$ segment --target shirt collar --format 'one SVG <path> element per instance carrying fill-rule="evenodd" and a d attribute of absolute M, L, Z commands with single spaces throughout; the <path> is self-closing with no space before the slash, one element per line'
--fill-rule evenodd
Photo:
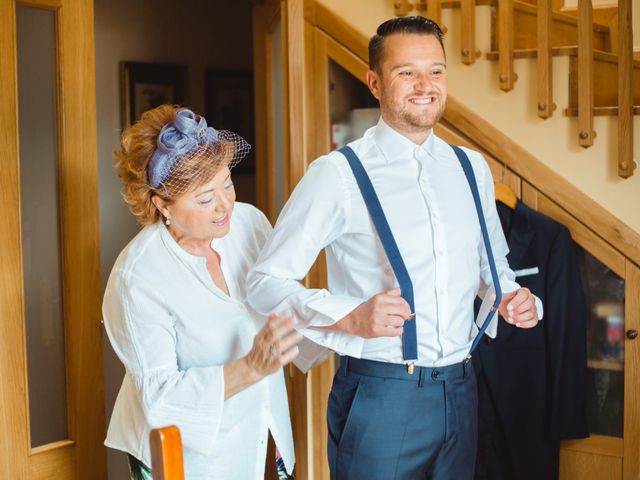
<path fill-rule="evenodd" d="M 409 158 L 414 158 L 416 151 L 421 150 L 433 156 L 435 146 L 433 129 L 423 143 L 420 145 L 415 144 L 409 139 L 391 127 L 380 117 L 374 133 L 374 141 L 383 154 L 387 163 L 391 163 Z"/>

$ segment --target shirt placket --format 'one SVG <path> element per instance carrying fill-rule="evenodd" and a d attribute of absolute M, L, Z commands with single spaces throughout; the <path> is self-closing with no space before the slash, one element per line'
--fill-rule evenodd
<path fill-rule="evenodd" d="M 423 148 L 417 147 L 414 155 L 421 164 L 420 183 L 421 192 L 426 202 L 433 242 L 431 255 L 433 259 L 435 276 L 434 281 L 435 314 L 436 320 L 435 330 L 436 338 L 441 354 L 440 358 L 434 360 L 433 364 L 437 365 L 441 359 L 447 355 L 446 340 L 446 323 L 448 291 L 448 268 L 446 244 L 446 231 L 442 214 L 442 209 L 429 178 L 437 177 L 435 170 L 434 159 Z"/>

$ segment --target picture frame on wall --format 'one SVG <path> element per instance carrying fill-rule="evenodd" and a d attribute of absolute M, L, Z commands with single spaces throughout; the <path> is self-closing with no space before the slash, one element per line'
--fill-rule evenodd
<path fill-rule="evenodd" d="M 163 64 L 136 62 L 122 61 L 120 65 L 121 93 L 121 123 L 123 129 L 139 120 L 143 112 L 163 104 L 184 104 L 185 96 L 187 67 L 183 65 Z"/>
<path fill-rule="evenodd" d="M 209 68 L 205 70 L 205 114 L 208 124 L 216 129 L 232 131 L 245 139 L 253 147 L 248 154 L 234 169 L 234 173 L 245 174 L 255 174 L 255 151 L 253 76 L 252 71 Z"/>

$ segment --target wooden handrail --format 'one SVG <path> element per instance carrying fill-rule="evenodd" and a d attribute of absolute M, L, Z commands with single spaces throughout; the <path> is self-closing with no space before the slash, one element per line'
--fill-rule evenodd
<path fill-rule="evenodd" d="M 475 0 L 461 0 L 461 47 L 462 63 L 469 65 L 474 63 L 481 53 L 476 47 L 475 32 Z"/>
<path fill-rule="evenodd" d="M 633 54 L 632 7 L 631 0 L 618 0 L 618 54 L 619 58 L 618 67 L 618 173 L 620 177 L 627 178 L 633 175 L 635 167 L 633 156 L 633 92 L 632 88 L 633 76 Z"/>
<path fill-rule="evenodd" d="M 553 79 L 552 66 L 551 34 L 552 14 L 552 4 L 551 0 L 538 0 L 537 23 L 537 41 L 538 47 L 537 64 L 538 86 L 538 106 L 537 104 L 538 115 L 542 118 L 549 118 L 553 113 L 556 107 L 553 102 L 552 79 Z"/>
<path fill-rule="evenodd" d="M 604 240 L 640 267 L 640 235 L 579 189 L 574 186 L 566 179 L 552 170 L 481 116 L 471 111 L 453 96 L 449 94 L 443 120 L 473 140 L 483 150 L 502 163 L 578 219 Z"/>
<path fill-rule="evenodd" d="M 594 90 L 593 69 L 593 39 L 592 4 L 591 0 L 578 0 L 578 112 L 579 144 L 585 148 L 593 145 L 594 136 L 593 125 L 593 94 Z"/>
<path fill-rule="evenodd" d="M 499 74 L 500 88 L 504 91 L 509 91 L 513 89 L 517 76 L 514 71 L 513 60 L 514 38 L 513 31 L 513 0 L 500 0 L 498 3 L 498 30 Z"/>

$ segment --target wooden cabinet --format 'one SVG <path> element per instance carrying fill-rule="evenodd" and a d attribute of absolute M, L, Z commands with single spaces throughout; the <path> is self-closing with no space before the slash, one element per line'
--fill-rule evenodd
<path fill-rule="evenodd" d="M 638 454 L 640 450 L 640 342 L 636 337 L 640 324 L 640 306 L 638 298 L 640 294 L 640 267 L 552 200 L 527 183 L 523 181 L 523 200 L 530 206 L 562 223 L 568 227 L 576 243 L 587 302 L 588 322 L 588 359 L 587 416 L 591 438 L 561 442 L 560 478 L 564 480 L 581 479 L 616 479 L 632 480 L 640 477 Z"/>

